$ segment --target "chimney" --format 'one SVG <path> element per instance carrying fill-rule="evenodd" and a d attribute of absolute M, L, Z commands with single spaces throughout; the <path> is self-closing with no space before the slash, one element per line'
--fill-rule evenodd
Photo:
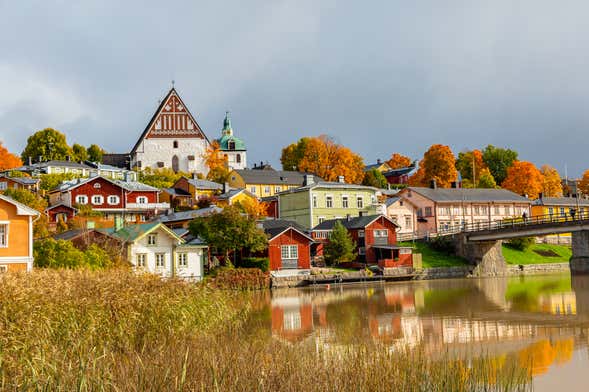
<path fill-rule="evenodd" d="M 69 162 L 71 161 L 71 156 L 69 155 L 66 156 L 66 161 Z"/>
<path fill-rule="evenodd" d="M 430 182 L 430 188 L 433 189 L 437 189 L 437 183 L 435 179 L 432 179 Z"/>
<path fill-rule="evenodd" d="M 338 182 L 341 183 L 345 183 L 345 177 L 341 175 L 339 176 L 338 177 Z"/>
<path fill-rule="evenodd" d="M 304 178 L 303 186 L 308 186 L 314 184 L 314 176 L 311 174 L 306 174 L 305 173 Z"/>
<path fill-rule="evenodd" d="M 379 157 L 377 160 L 377 164 L 381 165 L 379 164 L 381 164 L 381 160 Z"/>
<path fill-rule="evenodd" d="M 543 194 L 541 191 L 538 196 L 538 197 L 541 201 L 543 198 Z"/>
<path fill-rule="evenodd" d="M 224 182 L 223 184 L 222 193 L 224 193 L 228 192 L 229 188 L 229 184 L 228 182 Z"/>
<path fill-rule="evenodd" d="M 455 189 L 458 188 L 457 183 L 458 182 L 453 181 L 455 182 L 451 182 L 451 188 Z"/>
<path fill-rule="evenodd" d="M 351 220 L 351 216 L 352 215 L 348 214 L 346 216 L 346 221 L 350 222 L 349 221 Z"/>
<path fill-rule="evenodd" d="M 28 156 L 28 165 L 31 166 L 32 164 L 32 157 L 30 156 Z"/>
<path fill-rule="evenodd" d="M 40 163 L 43 162 L 43 156 L 39 155 L 38 157 L 38 161 L 36 162 Z"/>
<path fill-rule="evenodd" d="M 132 182 L 133 180 L 133 176 L 132 172 L 126 172 L 125 175 L 125 182 Z"/>

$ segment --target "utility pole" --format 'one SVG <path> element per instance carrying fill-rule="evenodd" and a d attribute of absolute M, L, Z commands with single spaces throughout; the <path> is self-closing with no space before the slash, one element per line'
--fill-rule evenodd
<path fill-rule="evenodd" d="M 477 188 L 476 183 L 476 169 L 475 164 L 476 166 L 475 160 L 475 156 L 473 151 L 472 158 L 472 174 L 473 188 Z"/>

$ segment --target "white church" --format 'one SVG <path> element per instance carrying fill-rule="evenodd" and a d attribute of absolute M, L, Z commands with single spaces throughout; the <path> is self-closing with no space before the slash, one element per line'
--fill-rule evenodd
<path fill-rule="evenodd" d="M 132 169 L 144 170 L 148 168 L 156 169 L 165 168 L 170 168 L 177 172 L 201 173 L 205 175 L 209 172 L 204 159 L 207 149 L 211 143 L 173 86 L 157 109 L 138 140 L 129 154 L 107 154 L 105 163 L 128 166 Z M 217 140 L 222 146 L 221 150 L 228 159 L 229 169 L 242 169 L 247 167 L 245 144 L 233 135 L 228 112 L 221 133 L 221 138 Z"/>

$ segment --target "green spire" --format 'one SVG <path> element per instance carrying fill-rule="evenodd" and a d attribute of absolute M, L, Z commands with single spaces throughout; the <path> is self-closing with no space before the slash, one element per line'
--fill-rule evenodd
<path fill-rule="evenodd" d="M 226 111 L 226 115 L 223 124 L 223 128 L 222 133 L 224 134 L 231 135 L 232 133 L 232 129 L 230 116 L 229 111 Z"/>

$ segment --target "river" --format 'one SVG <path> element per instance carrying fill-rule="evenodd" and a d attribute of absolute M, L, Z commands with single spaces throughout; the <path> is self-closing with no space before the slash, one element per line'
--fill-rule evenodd
<path fill-rule="evenodd" d="M 413 348 L 423 350 L 430 358 L 445 355 L 461 359 L 473 359 L 484 355 L 500 359 L 510 356 L 521 360 L 522 366 L 528 366 L 531 357 L 534 391 L 586 391 L 589 384 L 589 277 L 572 277 L 567 274 L 522 277 L 444 280 L 321 286 L 297 289 L 276 290 L 265 294 L 258 300 L 258 323 L 267 337 L 291 344 L 336 345 L 357 343 L 363 340 L 384 343 L 395 349 Z"/>

